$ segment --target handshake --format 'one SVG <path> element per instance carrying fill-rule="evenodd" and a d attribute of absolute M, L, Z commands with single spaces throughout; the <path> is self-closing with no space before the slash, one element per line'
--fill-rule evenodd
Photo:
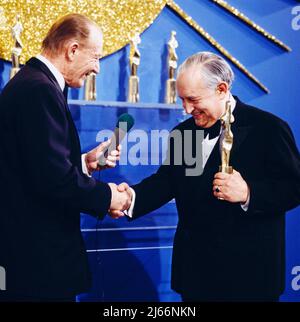
<path fill-rule="evenodd" d="M 112 193 L 111 202 L 110 206 L 109 213 L 112 218 L 117 219 L 123 216 L 124 216 L 124 211 L 129 209 L 131 205 L 133 195 L 131 189 L 128 185 L 127 183 L 122 183 L 118 185 L 117 185 L 113 183 L 108 183 Z"/>
<path fill-rule="evenodd" d="M 121 145 L 118 145 L 116 149 L 111 151 L 106 158 L 106 162 L 105 165 L 100 165 L 99 162 L 100 157 L 105 155 L 105 153 L 111 144 L 112 140 L 110 140 L 103 142 L 95 148 L 87 153 L 84 157 L 87 172 L 91 175 L 95 171 L 102 170 L 108 168 L 112 168 L 116 166 L 116 162 L 119 161 L 121 153 Z M 108 183 L 112 193 L 111 202 L 110 206 L 109 213 L 111 217 L 116 219 L 124 216 L 124 211 L 129 209 L 132 201 L 133 194 L 130 188 L 127 183 L 122 183 L 119 185 L 112 183 Z"/>

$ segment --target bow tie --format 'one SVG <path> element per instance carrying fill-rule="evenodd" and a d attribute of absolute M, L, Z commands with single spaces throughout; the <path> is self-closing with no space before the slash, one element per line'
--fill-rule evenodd
<path fill-rule="evenodd" d="M 214 125 L 209 128 L 204 128 L 204 137 L 205 139 L 208 133 L 209 135 L 208 139 L 211 140 L 219 136 L 220 134 L 221 123 L 219 119 Z"/>

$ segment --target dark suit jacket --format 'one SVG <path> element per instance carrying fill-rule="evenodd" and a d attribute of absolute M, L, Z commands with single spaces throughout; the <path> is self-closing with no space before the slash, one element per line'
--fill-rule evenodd
<path fill-rule="evenodd" d="M 174 242 L 172 269 L 172 288 L 188 298 L 202 300 L 227 300 L 271 298 L 280 295 L 284 289 L 285 251 L 285 212 L 299 204 L 300 200 L 300 157 L 291 130 L 285 122 L 273 115 L 242 103 L 237 99 L 237 104 L 234 111 L 235 121 L 232 126 L 234 141 L 231 157 L 231 164 L 243 177 L 249 185 L 251 190 L 250 206 L 246 213 L 239 205 L 216 199 L 212 192 L 213 178 L 221 162 L 218 142 L 208 160 L 202 175 L 194 177 L 184 175 L 186 166 L 161 166 L 156 174 L 152 175 L 133 187 L 136 192 L 136 202 L 134 210 L 134 218 L 154 210 L 174 198 L 178 209 L 179 220 Z M 176 126 L 177 131 L 192 130 L 194 135 L 197 129 L 202 129 L 195 125 L 193 117 Z M 169 147 L 173 151 L 174 145 Z"/>
<path fill-rule="evenodd" d="M 86 291 L 90 285 L 90 276 L 85 249 L 80 230 L 80 211 L 102 217 L 110 206 L 111 194 L 109 186 L 85 175 L 82 171 L 80 142 L 66 100 L 55 78 L 46 66 L 36 58 L 32 58 L 6 86 L 0 96 L 0 194 L 1 202 L 0 225 L 0 265 L 6 269 L 7 277 L 7 291 L 35 297 L 66 297 Z"/>

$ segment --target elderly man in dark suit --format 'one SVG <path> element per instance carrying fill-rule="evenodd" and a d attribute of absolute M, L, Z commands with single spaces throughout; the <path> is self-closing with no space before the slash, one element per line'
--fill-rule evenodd
<path fill-rule="evenodd" d="M 122 210 L 129 207 L 129 194 L 119 192 L 116 185 L 97 181 L 90 176 L 93 171 L 100 170 L 97 160 L 108 144 L 103 144 L 86 154 L 82 155 L 78 135 L 67 104 L 66 96 L 68 87 L 81 87 L 87 75 L 92 72 L 99 73 L 99 61 L 102 51 L 102 32 L 96 24 L 81 14 L 71 14 L 62 18 L 52 26 L 42 44 L 42 54 L 30 59 L 17 75 L 7 84 L 0 96 L 0 195 L 1 201 L 0 224 L 0 265 L 5 268 L 7 279 L 7 291 L 1 291 L 1 297 L 7 300 L 34 301 L 65 301 L 74 299 L 76 294 L 87 291 L 90 285 L 90 276 L 85 249 L 80 230 L 80 211 L 102 218 L 110 208 Z M 119 157 L 120 151 L 115 150 L 108 158 L 107 166 L 113 166 Z"/>
<path fill-rule="evenodd" d="M 137 218 L 161 206 L 175 197 L 179 219 L 174 241 L 172 268 L 172 288 L 181 294 L 184 301 L 276 301 L 284 290 L 285 268 L 285 212 L 299 205 L 300 201 L 300 156 L 292 133 L 286 122 L 271 114 L 243 103 L 231 94 L 230 90 L 234 76 L 230 67 L 224 59 L 212 53 L 202 52 L 189 57 L 178 70 L 177 89 L 185 111 L 193 116 L 174 128 L 182 134 L 183 145 L 179 151 L 184 151 L 184 145 L 192 144 L 193 151 L 202 146 L 202 170 L 195 175 L 187 175 L 187 169 L 192 170 L 189 164 L 178 165 L 174 160 L 178 154 L 178 145 L 171 139 L 169 147 L 171 158 L 155 173 L 130 189 L 125 183 L 119 186 L 120 191 L 127 190 L 133 192 L 133 218 Z M 223 133 L 219 121 L 225 110 L 228 100 L 231 104 L 235 121 L 231 127 L 234 139 L 230 162 L 234 169 L 232 174 L 217 172 L 221 164 L 220 144 Z M 184 131 L 192 131 L 193 141 L 188 143 Z M 195 140 L 197 131 L 204 131 L 204 140 Z"/>

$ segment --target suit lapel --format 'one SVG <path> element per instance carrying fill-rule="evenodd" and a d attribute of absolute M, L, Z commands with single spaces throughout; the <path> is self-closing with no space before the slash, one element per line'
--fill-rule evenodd
<path fill-rule="evenodd" d="M 231 157 L 237 154 L 240 147 L 243 142 L 253 127 L 247 125 L 243 111 L 243 104 L 236 96 L 235 98 L 237 103 L 233 113 L 235 120 L 231 128 L 234 136 L 232 149 L 231 152 Z M 211 171 L 218 172 L 218 166 L 221 165 L 220 141 L 220 138 L 219 138 L 214 147 L 207 161 L 203 170 L 203 175 Z"/>
<path fill-rule="evenodd" d="M 75 143 L 80 154 L 81 154 L 81 152 L 80 139 L 72 116 L 66 100 L 64 99 L 65 106 L 67 118 L 68 118 L 71 130 L 73 133 L 76 139 L 75 141 L 76 141 Z"/>
<path fill-rule="evenodd" d="M 244 126 L 246 127 L 242 127 L 232 128 L 232 130 L 234 137 L 233 145 L 232 147 L 231 154 L 235 154 L 238 150 L 240 146 L 249 133 L 251 129 L 251 127 L 247 126 L 249 127 Z"/>
<path fill-rule="evenodd" d="M 231 127 L 234 138 L 233 139 L 233 144 L 231 152 L 232 155 L 236 154 L 239 148 L 247 136 L 250 132 L 252 128 L 252 126 L 247 125 L 247 124 L 243 110 L 244 109 L 243 104 L 235 95 L 236 102 L 236 106 L 233 112 L 233 113 L 235 120 Z"/>

